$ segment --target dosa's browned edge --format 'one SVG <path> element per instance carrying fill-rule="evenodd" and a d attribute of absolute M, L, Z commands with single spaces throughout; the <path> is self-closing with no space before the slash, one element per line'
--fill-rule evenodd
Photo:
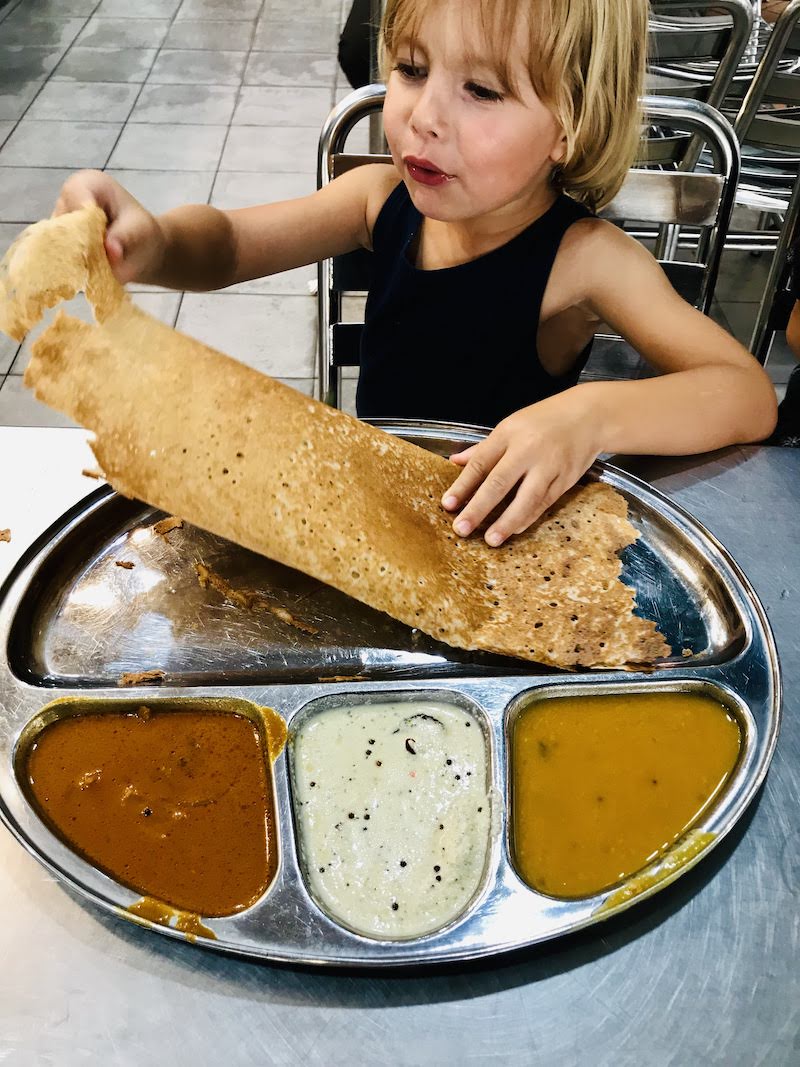
<path fill-rule="evenodd" d="M 627 519 L 624 499 L 607 485 L 594 484 L 569 491 L 536 526 L 502 550 L 489 549 L 479 537 L 457 538 L 439 499 L 454 477 L 449 462 L 319 403 L 171 329 L 135 307 L 110 274 L 102 244 L 102 211 L 87 208 L 37 225 L 35 249 L 21 236 L 22 264 L 10 249 L 8 275 L 25 298 L 21 311 L 7 285 L 0 322 L 25 323 L 57 293 L 64 298 L 80 287 L 103 297 L 93 326 L 61 314 L 35 344 L 25 380 L 38 398 L 95 432 L 94 451 L 108 481 L 117 489 L 308 574 L 443 641 L 467 649 L 481 649 L 558 666 L 647 663 L 670 652 L 654 623 L 633 615 L 634 591 L 621 584 L 618 551 L 638 536 Z M 59 249 L 67 240 L 61 228 L 67 217 L 72 242 L 83 250 L 78 268 L 65 252 L 54 264 L 47 252 L 46 227 L 58 232 Z M 56 273 L 67 263 L 68 283 Z"/>

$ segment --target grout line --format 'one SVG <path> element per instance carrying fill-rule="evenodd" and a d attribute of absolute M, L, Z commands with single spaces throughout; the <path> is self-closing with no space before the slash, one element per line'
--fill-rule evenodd
<path fill-rule="evenodd" d="M 257 14 L 254 20 L 249 45 L 243 66 L 240 80 L 237 88 L 233 106 L 227 126 L 226 132 L 217 161 L 217 165 L 206 202 L 210 205 L 213 198 L 222 160 L 227 146 L 235 114 L 240 102 L 248 65 L 253 49 L 253 44 L 266 4 L 269 0 L 261 0 Z"/>
<path fill-rule="evenodd" d="M 141 96 L 145 86 L 164 47 L 164 43 L 167 39 L 172 28 L 183 5 L 183 0 L 181 0 L 170 19 L 161 43 L 157 48 L 151 64 L 146 73 L 140 85 L 139 91 L 135 96 L 127 115 L 123 123 L 118 137 L 113 145 L 104 165 L 101 169 L 104 170 L 108 167 L 111 157 L 116 149 L 133 112 Z"/>

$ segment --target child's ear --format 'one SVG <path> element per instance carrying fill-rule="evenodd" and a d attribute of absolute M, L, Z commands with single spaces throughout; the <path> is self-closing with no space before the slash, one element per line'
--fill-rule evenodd
<path fill-rule="evenodd" d="M 550 154 L 551 161 L 556 165 L 563 164 L 565 160 L 567 151 L 567 139 L 566 134 L 562 132 L 559 138 L 553 147 Z"/>

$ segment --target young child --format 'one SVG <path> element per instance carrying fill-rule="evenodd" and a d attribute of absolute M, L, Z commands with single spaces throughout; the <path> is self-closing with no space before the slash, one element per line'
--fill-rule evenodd
<path fill-rule="evenodd" d="M 85 171 L 67 180 L 56 206 L 56 214 L 96 201 L 108 215 L 107 252 L 118 279 L 207 291 L 365 247 L 375 254 L 375 283 L 368 299 L 357 400 L 358 414 L 446 419 L 497 426 L 485 441 L 451 458 L 463 469 L 441 503 L 456 514 L 453 529 L 466 537 L 493 512 L 484 539 L 494 547 L 527 528 L 605 452 L 687 454 L 766 437 L 775 425 L 775 392 L 761 367 L 734 339 L 678 297 L 650 253 L 618 229 L 592 214 L 616 194 L 633 160 L 640 129 L 638 99 L 643 80 L 648 4 L 640 0 L 388 0 L 381 34 L 387 90 L 383 121 L 394 164 L 357 167 L 305 198 L 226 212 L 206 205 L 181 207 L 155 219 L 109 176 Z M 576 383 L 600 322 L 620 332 L 662 375 L 639 381 Z"/>

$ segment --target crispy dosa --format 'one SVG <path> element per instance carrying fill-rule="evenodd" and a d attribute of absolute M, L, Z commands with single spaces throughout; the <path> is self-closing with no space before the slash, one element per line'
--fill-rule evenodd
<path fill-rule="evenodd" d="M 566 494 L 535 526 L 500 550 L 489 548 L 480 537 L 458 539 L 439 500 L 454 478 L 454 467 L 444 459 L 313 400 L 164 325 L 136 307 L 112 275 L 103 249 L 104 217 L 100 208 L 91 207 L 31 226 L 9 251 L 0 280 L 0 327 L 19 338 L 49 307 L 83 289 L 95 309 L 94 326 L 60 313 L 35 344 L 25 380 L 37 397 L 94 432 L 93 449 L 108 481 L 118 490 L 310 575 L 451 645 L 500 653 L 563 667 L 648 663 L 670 652 L 654 623 L 634 615 L 634 592 L 619 581 L 621 566 L 617 553 L 636 538 L 623 497 L 601 482 L 577 487 Z"/>

